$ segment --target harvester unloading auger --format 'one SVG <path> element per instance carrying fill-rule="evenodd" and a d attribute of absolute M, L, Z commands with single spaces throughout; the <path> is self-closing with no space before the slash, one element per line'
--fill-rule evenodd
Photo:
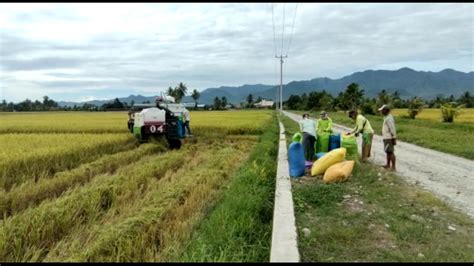
<path fill-rule="evenodd" d="M 148 142 L 150 138 L 166 138 L 170 149 L 179 149 L 181 146 L 181 140 L 185 137 L 182 131 L 183 125 L 180 120 L 185 109 L 184 105 L 180 104 L 174 103 L 174 98 L 169 96 L 158 96 L 154 104 L 134 104 L 131 108 L 128 114 L 129 118 L 127 124 L 129 130 L 139 142 Z"/>

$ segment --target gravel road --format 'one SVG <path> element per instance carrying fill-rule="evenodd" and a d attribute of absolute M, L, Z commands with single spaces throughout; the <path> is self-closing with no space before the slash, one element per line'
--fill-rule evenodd
<path fill-rule="evenodd" d="M 397 174 L 402 177 L 407 181 L 418 185 L 434 193 L 447 202 L 453 207 L 466 213 L 470 216 L 474 218 L 474 161 L 464 158 L 433 150 L 421 147 L 397 140 L 395 151 L 397 162 Z M 383 150 L 383 144 L 381 135 L 374 135 L 373 140 L 371 157 L 369 161 L 377 165 L 381 165 L 385 164 L 385 154 Z M 333 130 L 337 132 L 344 132 L 351 129 L 342 125 L 333 124 Z M 302 119 L 300 115 L 284 111 L 283 114 L 296 121 Z M 361 137 L 358 138 L 359 148 L 360 155 Z"/>

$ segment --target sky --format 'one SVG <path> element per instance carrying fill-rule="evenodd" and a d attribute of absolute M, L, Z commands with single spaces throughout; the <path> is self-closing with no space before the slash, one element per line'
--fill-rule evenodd
<path fill-rule="evenodd" d="M 287 55 L 283 65 L 283 84 L 295 80 L 307 80 L 320 77 L 340 78 L 359 71 L 384 69 L 393 70 L 408 67 L 423 71 L 439 71 L 449 68 L 464 72 L 474 71 L 474 3 L 219 3 L 0 3 L 0 100 L 18 102 L 26 99 L 41 100 L 44 94 L 57 101 L 80 101 L 126 97 L 131 94 L 149 96 L 156 95 L 181 82 L 185 83 L 189 91 L 224 86 L 238 86 L 246 84 L 280 84 L 280 64 L 275 55 Z"/>

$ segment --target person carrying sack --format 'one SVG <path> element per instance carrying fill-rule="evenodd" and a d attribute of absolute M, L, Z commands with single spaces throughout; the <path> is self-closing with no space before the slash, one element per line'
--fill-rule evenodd
<path fill-rule="evenodd" d="M 345 134 L 348 135 L 355 134 L 356 138 L 362 132 L 362 162 L 366 162 L 366 159 L 370 157 L 372 141 L 373 137 L 374 131 L 368 119 L 360 114 L 359 115 L 357 110 L 351 110 L 349 113 L 349 117 L 353 119 L 356 123 L 355 129 Z"/>

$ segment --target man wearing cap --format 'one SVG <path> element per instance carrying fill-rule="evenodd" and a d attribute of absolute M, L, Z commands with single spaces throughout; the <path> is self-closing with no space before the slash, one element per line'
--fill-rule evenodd
<path fill-rule="evenodd" d="M 349 117 L 356 121 L 356 127 L 351 131 L 345 134 L 348 135 L 355 134 L 356 138 L 361 132 L 362 134 L 362 162 L 366 162 L 365 161 L 370 155 L 371 151 L 371 147 L 374 131 L 370 124 L 369 120 L 360 114 L 359 115 L 357 110 L 351 110 L 349 113 Z"/>
<path fill-rule="evenodd" d="M 320 118 L 318 121 L 318 128 L 317 133 L 320 135 L 325 133 L 330 134 L 333 132 L 332 129 L 332 119 L 328 117 L 328 116 L 327 112 L 323 111 L 320 114 Z"/>
<path fill-rule="evenodd" d="M 300 129 L 303 133 L 303 143 L 305 154 L 305 159 L 308 161 L 312 161 L 315 152 L 314 150 L 314 146 L 316 139 L 316 125 L 314 121 L 310 119 L 309 120 L 309 115 L 310 114 L 307 113 L 303 114 L 303 118 L 299 123 Z"/>
<path fill-rule="evenodd" d="M 386 153 L 386 165 L 382 166 L 385 168 L 394 171 L 396 170 L 395 165 L 396 161 L 394 151 L 394 147 L 396 144 L 396 132 L 394 119 L 390 112 L 390 108 L 385 104 L 377 110 L 384 115 L 382 130 L 382 134 L 384 149 Z"/>

